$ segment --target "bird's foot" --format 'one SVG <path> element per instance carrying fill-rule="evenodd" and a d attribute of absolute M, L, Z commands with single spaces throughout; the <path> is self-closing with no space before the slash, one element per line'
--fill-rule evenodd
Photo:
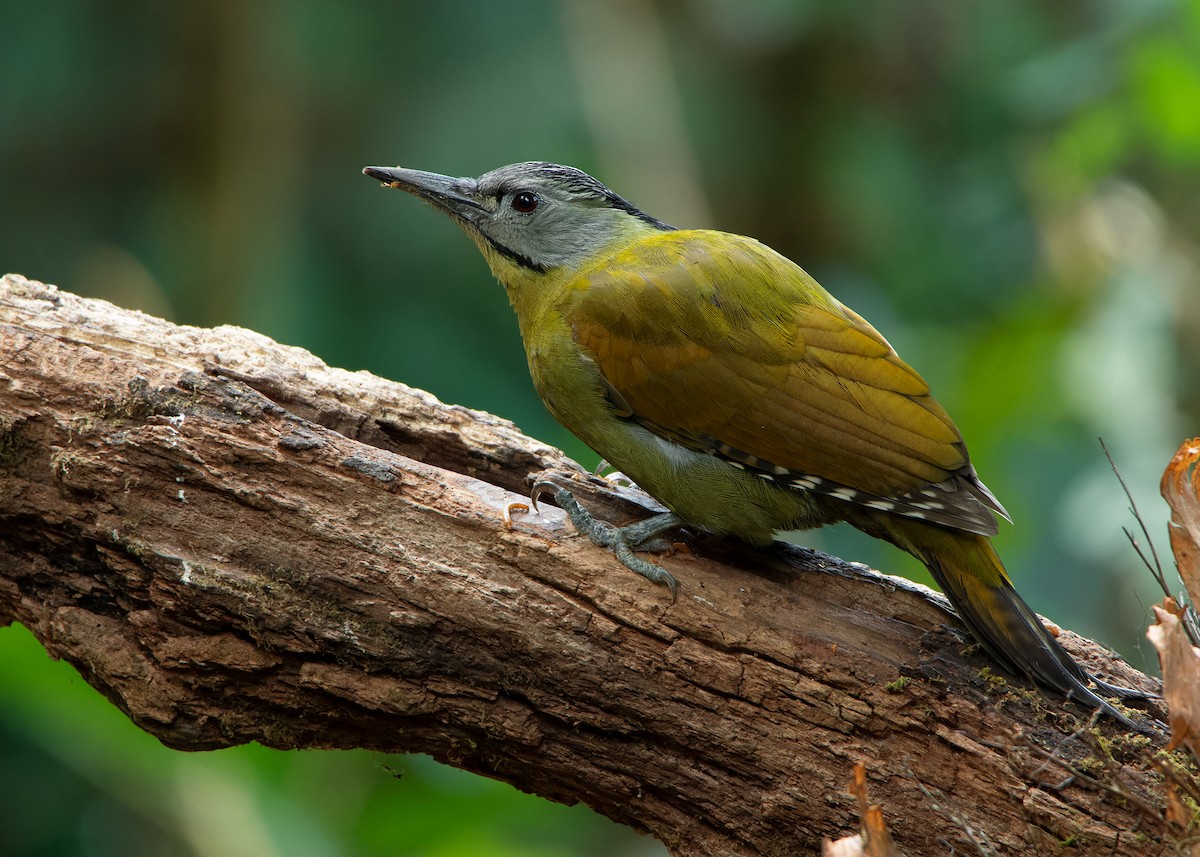
<path fill-rule="evenodd" d="M 622 472 L 612 469 L 610 464 L 607 461 L 602 459 L 593 471 L 592 476 L 603 479 L 610 483 L 621 487 L 632 488 L 639 487 L 631 479 Z"/>
<path fill-rule="evenodd" d="M 620 527 L 598 520 L 582 507 L 569 491 L 549 481 L 539 481 L 534 484 L 531 499 L 535 510 L 539 496 L 549 495 L 566 514 L 578 531 L 586 536 L 596 545 L 609 548 L 626 567 L 653 582 L 667 586 L 674 600 L 676 596 L 676 581 L 667 570 L 656 564 L 636 556 L 634 550 L 655 550 L 660 547 L 669 548 L 669 544 L 657 537 L 662 533 L 684 522 L 672 512 L 661 513 L 631 525 Z"/>

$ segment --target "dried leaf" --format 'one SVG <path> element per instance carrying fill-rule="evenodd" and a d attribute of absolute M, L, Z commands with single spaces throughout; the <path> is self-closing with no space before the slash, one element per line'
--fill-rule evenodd
<path fill-rule="evenodd" d="M 1189 809 L 1180 797 L 1177 783 L 1169 777 L 1165 782 L 1165 796 L 1166 800 L 1165 813 L 1168 822 L 1178 831 L 1186 832 L 1189 828 L 1192 819 L 1192 815 Z"/>
<path fill-rule="evenodd" d="M 1173 512 L 1169 527 L 1170 541 L 1179 573 L 1191 604 L 1200 604 L 1200 468 L 1194 467 L 1200 456 L 1200 438 L 1193 438 L 1181 446 L 1164 472 L 1160 484 L 1160 491 Z"/>
<path fill-rule="evenodd" d="M 1158 652 L 1163 676 L 1163 694 L 1169 713 L 1169 722 L 1172 735 L 1170 748 L 1186 745 L 1195 758 L 1200 760 L 1200 672 L 1200 650 L 1191 645 L 1180 618 L 1182 611 L 1174 599 L 1167 597 L 1160 606 L 1154 606 L 1156 623 L 1148 628 L 1147 637 Z"/>
<path fill-rule="evenodd" d="M 868 799 L 865 764 L 859 761 L 855 766 L 850 792 L 856 798 L 859 810 L 861 835 L 859 843 L 859 852 L 866 857 L 894 857 L 897 853 L 890 838 L 881 807 L 876 804 L 870 804 Z M 838 842 L 848 841 L 844 839 Z"/>
<path fill-rule="evenodd" d="M 827 838 L 823 839 L 821 857 L 864 857 L 861 835 L 856 834 L 835 841 Z"/>

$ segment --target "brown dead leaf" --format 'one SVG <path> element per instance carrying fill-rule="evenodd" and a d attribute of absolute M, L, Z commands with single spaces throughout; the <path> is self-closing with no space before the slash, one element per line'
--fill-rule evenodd
<path fill-rule="evenodd" d="M 1181 446 L 1164 472 L 1160 484 L 1160 491 L 1173 512 L 1169 526 L 1170 542 L 1178 570 L 1191 604 L 1200 604 L 1200 469 L 1195 466 L 1200 457 L 1200 438 L 1193 438 Z"/>
<path fill-rule="evenodd" d="M 897 857 L 898 853 L 891 840 L 881 808 L 878 804 L 870 804 L 868 799 L 865 768 L 864 763 L 858 762 L 855 766 L 850 792 L 856 798 L 859 810 L 861 833 L 834 841 L 825 838 L 822 847 L 822 857 Z"/>
<path fill-rule="evenodd" d="M 1168 823 L 1180 831 L 1187 831 L 1193 816 L 1190 810 L 1180 797 L 1178 784 L 1169 777 L 1164 783 L 1165 787 L 1164 791 L 1166 800 L 1165 813 Z"/>
<path fill-rule="evenodd" d="M 827 837 L 823 839 L 821 857 L 864 857 L 861 835 L 856 834 L 836 840 L 831 840 Z"/>
<path fill-rule="evenodd" d="M 1186 745 L 1195 758 L 1200 760 L 1200 650 L 1190 644 L 1180 618 L 1182 611 L 1174 599 L 1166 597 L 1160 605 L 1154 607 L 1156 622 L 1147 629 L 1147 636 L 1159 655 L 1163 679 L 1163 694 L 1169 713 L 1169 722 L 1172 735 L 1170 748 Z"/>

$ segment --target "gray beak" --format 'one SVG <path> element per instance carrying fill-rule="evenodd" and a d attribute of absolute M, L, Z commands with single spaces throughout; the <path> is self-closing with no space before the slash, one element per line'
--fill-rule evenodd
<path fill-rule="evenodd" d="M 455 178 L 439 174 L 410 169 L 369 166 L 362 169 L 363 174 L 381 182 L 386 186 L 403 190 L 427 202 L 458 220 L 474 224 L 485 210 L 478 199 L 476 180 L 469 178 Z"/>

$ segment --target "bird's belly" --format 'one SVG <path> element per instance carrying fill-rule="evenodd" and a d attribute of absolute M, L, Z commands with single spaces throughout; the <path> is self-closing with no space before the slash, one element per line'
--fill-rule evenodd
<path fill-rule="evenodd" d="M 804 492 L 781 487 L 772 481 L 747 472 L 715 456 L 695 451 L 664 439 L 634 423 L 616 421 L 603 435 L 620 435 L 615 441 L 610 437 L 581 437 L 611 464 L 631 479 L 641 488 L 690 523 L 714 533 L 734 535 L 760 545 L 769 542 L 776 531 L 814 528 L 830 522 L 833 518 L 816 499 Z"/>
<path fill-rule="evenodd" d="M 768 544 L 776 531 L 814 528 L 839 519 L 829 502 L 799 490 L 784 487 L 739 468 L 718 457 L 693 450 L 660 437 L 634 421 L 615 415 L 593 362 L 581 358 L 568 332 L 556 338 L 547 335 L 546 342 L 526 343 L 532 379 L 547 408 L 558 421 L 650 495 L 690 523 L 717 534 L 734 535 L 756 544 Z"/>

